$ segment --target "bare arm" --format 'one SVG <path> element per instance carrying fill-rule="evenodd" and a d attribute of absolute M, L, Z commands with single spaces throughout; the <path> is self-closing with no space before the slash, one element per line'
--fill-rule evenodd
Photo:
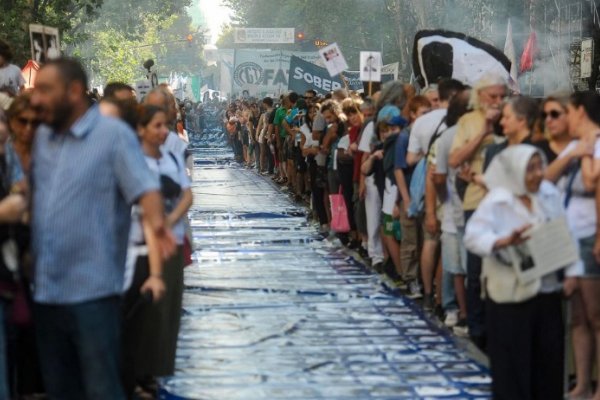
<path fill-rule="evenodd" d="M 486 125 L 480 134 L 459 148 L 451 152 L 448 161 L 449 166 L 453 168 L 457 168 L 464 163 L 472 159 L 475 153 L 487 135 L 492 133 Z"/>
<path fill-rule="evenodd" d="M 403 172 L 401 168 L 396 168 L 394 172 L 397 187 L 403 203 L 405 208 L 408 208 L 410 201 L 410 197 L 407 183 Z"/>
<path fill-rule="evenodd" d="M 571 151 L 570 153 L 563 157 L 555 159 L 552 163 L 548 165 L 547 169 L 546 169 L 544 178 L 554 183 L 558 181 L 563 174 L 565 170 L 569 165 L 574 158 L 574 157 Z"/>
<path fill-rule="evenodd" d="M 425 223 L 426 229 L 433 235 L 439 230 L 436 212 L 436 194 L 437 196 L 435 185 L 433 179 L 433 173 L 434 169 L 430 166 L 428 166 L 426 175 L 425 200 L 424 209 L 425 207 Z"/>
<path fill-rule="evenodd" d="M 328 129 L 323 141 L 321 149 L 322 149 L 322 152 L 329 153 L 331 145 L 337 135 L 337 124 L 333 123 Z"/>
<path fill-rule="evenodd" d="M 371 174 L 373 166 L 375 159 L 382 159 L 383 157 L 383 150 L 378 150 L 373 153 L 369 155 L 367 159 L 365 160 L 361 166 L 361 173 L 366 176 L 367 175 Z"/>
<path fill-rule="evenodd" d="M 147 222 L 142 218 L 141 222 L 144 235 L 148 250 L 149 276 L 141 287 L 140 289 L 140 293 L 151 292 L 153 301 L 158 302 L 163 296 L 166 290 L 163 278 L 162 279 L 163 265 L 159 247 L 155 233 Z"/>
<path fill-rule="evenodd" d="M 144 194 L 139 198 L 139 203 L 143 211 L 144 217 L 148 225 L 153 231 L 157 240 L 158 247 L 163 258 L 163 259 L 167 259 L 175 252 L 176 246 L 175 239 L 170 230 L 166 225 L 166 220 L 164 214 L 163 200 L 161 194 L 157 191 L 152 191 Z"/>
<path fill-rule="evenodd" d="M 423 155 L 422 153 L 417 153 L 407 152 L 407 163 L 409 166 L 413 166 L 415 165 L 422 159 Z"/>

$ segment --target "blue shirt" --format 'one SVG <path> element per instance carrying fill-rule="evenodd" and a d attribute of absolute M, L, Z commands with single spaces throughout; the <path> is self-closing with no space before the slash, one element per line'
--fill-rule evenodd
<path fill-rule="evenodd" d="M 48 304 L 72 304 L 120 294 L 122 290 L 132 203 L 145 193 L 159 189 L 159 182 L 147 167 L 139 144 L 133 131 L 121 121 L 100 115 L 97 106 L 92 106 L 67 132 L 57 133 L 47 126 L 41 126 L 36 133 L 32 159 L 32 227 L 33 249 L 35 263 L 34 298 L 36 302 Z"/>
<path fill-rule="evenodd" d="M 407 158 L 408 145 L 410 136 L 409 132 L 406 128 L 401 131 L 396 142 L 395 150 L 394 169 L 400 169 L 403 171 L 407 185 L 409 185 L 411 177 L 413 170 L 413 168 L 408 165 Z"/>
<path fill-rule="evenodd" d="M 11 142 L 10 141 L 5 144 L 5 154 L 6 164 L 8 169 L 7 173 L 7 177 L 11 186 L 18 182 L 22 181 L 25 179 L 21 164 L 17 155 Z"/>

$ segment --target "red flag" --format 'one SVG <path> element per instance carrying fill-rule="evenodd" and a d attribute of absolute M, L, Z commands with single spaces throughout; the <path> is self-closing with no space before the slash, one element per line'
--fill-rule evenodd
<path fill-rule="evenodd" d="M 522 73 L 533 69 L 534 59 L 538 52 L 536 33 L 532 31 L 529 36 L 524 50 L 520 60 L 520 73 Z"/>

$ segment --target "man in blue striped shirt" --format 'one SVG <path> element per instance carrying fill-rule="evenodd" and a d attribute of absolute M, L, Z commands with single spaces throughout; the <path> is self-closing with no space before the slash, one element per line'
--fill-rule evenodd
<path fill-rule="evenodd" d="M 35 268 L 34 294 L 36 327 L 44 380 L 49 398 L 65 400 L 76 399 L 120 400 L 125 398 L 120 383 L 120 297 L 122 292 L 131 203 L 139 201 L 149 224 L 153 227 L 165 257 L 175 249 L 173 239 L 165 224 L 158 182 L 147 167 L 134 132 L 120 121 L 100 115 L 98 107 L 91 104 L 87 96 L 87 77 L 81 65 L 73 59 L 59 59 L 48 62 L 38 73 L 31 103 L 37 108 L 44 123 L 36 133 L 32 160 L 32 227 Z"/>

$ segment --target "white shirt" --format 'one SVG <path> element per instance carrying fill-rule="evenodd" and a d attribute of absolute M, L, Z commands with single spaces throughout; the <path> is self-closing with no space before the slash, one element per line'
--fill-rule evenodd
<path fill-rule="evenodd" d="M 170 131 L 164 143 L 161 147 L 161 152 L 163 153 L 170 152 L 179 157 L 183 160 L 185 150 L 187 149 L 188 145 L 184 140 L 180 138 L 176 132 Z"/>
<path fill-rule="evenodd" d="M 304 148 L 319 147 L 319 141 L 315 140 L 313 140 L 312 133 L 310 129 L 306 123 L 300 127 L 300 132 L 304 135 L 305 139 L 305 141 Z"/>
<path fill-rule="evenodd" d="M 416 119 L 412 127 L 408 147 L 408 152 L 410 153 L 423 155 L 427 153 L 429 143 L 438 126 L 440 132 L 446 128 L 445 122 L 440 127 L 440 123 L 447 113 L 447 109 L 438 109 L 429 112 Z"/>
<path fill-rule="evenodd" d="M 23 76 L 19 67 L 13 64 L 8 64 L 0 69 L 0 88 L 4 87 L 8 87 L 12 89 L 18 95 L 20 87 L 25 84 L 25 80 Z"/>
<path fill-rule="evenodd" d="M 457 233 L 459 228 L 464 227 L 464 214 L 462 206 L 462 202 L 456 190 L 457 170 L 449 166 L 448 162 L 450 150 L 453 140 L 457 132 L 457 124 L 443 132 L 434 145 L 436 147 L 435 151 L 436 157 L 436 174 L 446 174 L 447 196 L 443 205 L 443 217 L 441 225 L 442 231 L 450 233 Z"/>
<path fill-rule="evenodd" d="M 358 146 L 358 150 L 362 152 L 369 153 L 372 151 L 371 146 L 372 139 L 375 134 L 375 126 L 373 121 L 370 121 L 364 128 L 362 132 L 360 141 Z"/>
<path fill-rule="evenodd" d="M 590 237 L 596 233 L 596 223 L 597 217 L 595 203 L 595 196 L 587 197 L 573 193 L 570 199 L 566 212 L 569 225 L 571 230 L 578 239 Z M 578 139 L 571 142 L 559 156 L 559 158 L 563 158 L 578 145 Z M 565 193 L 569 177 L 565 176 L 558 181 L 557 185 L 563 194 Z M 600 159 L 600 139 L 595 142 L 594 159 Z M 581 169 L 579 174 L 572 186 L 584 187 L 581 178 Z"/>
<path fill-rule="evenodd" d="M 543 181 L 533 203 L 533 212 L 529 211 L 513 194 L 503 188 L 499 188 L 489 191 L 467 224 L 464 240 L 465 246 L 468 250 L 482 257 L 494 257 L 493 247 L 497 240 L 507 237 L 515 230 L 529 224 L 537 224 L 541 221 L 558 218 L 565 215 L 562 204 L 560 193 L 554 185 L 547 181 Z M 566 267 L 566 276 L 578 276 L 583 272 L 581 262 Z"/>
<path fill-rule="evenodd" d="M 385 179 L 385 186 L 384 191 L 382 208 L 382 212 L 389 215 L 393 215 L 393 210 L 397 200 L 398 192 L 397 186 L 387 177 Z"/>
<path fill-rule="evenodd" d="M 162 152 L 162 157 L 158 160 L 154 158 L 146 156 L 145 157 L 147 164 L 151 171 L 152 171 L 158 175 L 166 175 L 181 186 L 182 192 L 190 188 L 190 181 L 185 169 L 185 165 L 181 164 L 179 158 L 176 164 L 174 159 L 166 152 Z M 172 230 L 178 244 L 184 244 L 185 228 L 184 218 L 182 218 L 173 226 Z"/>

